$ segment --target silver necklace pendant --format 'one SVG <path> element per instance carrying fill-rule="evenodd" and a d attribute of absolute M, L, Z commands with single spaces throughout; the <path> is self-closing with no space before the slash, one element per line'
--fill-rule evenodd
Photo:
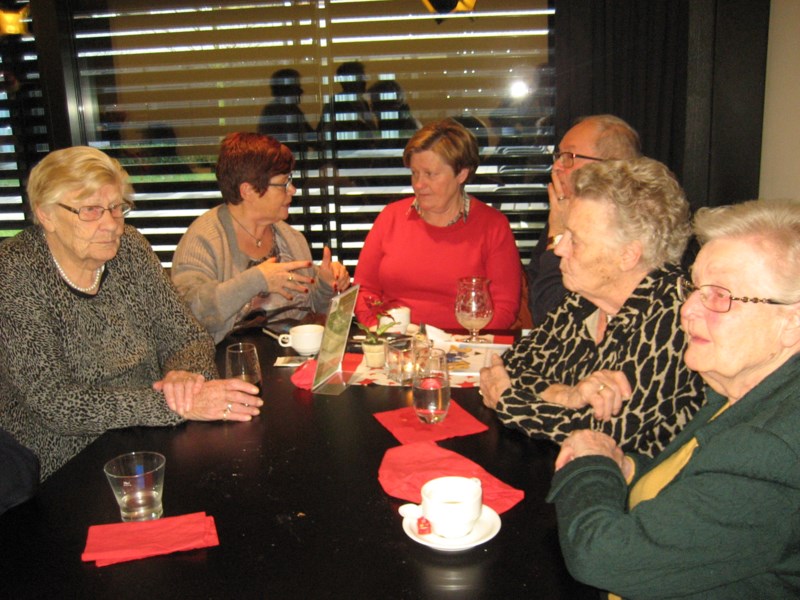
<path fill-rule="evenodd" d="M 250 237 L 255 241 L 257 247 L 261 249 L 262 243 L 262 239 L 249 232 L 245 226 L 236 218 L 229 209 L 229 214 L 236 224 L 238 224 L 241 229 Z M 263 238 L 263 231 L 262 236 Z"/>

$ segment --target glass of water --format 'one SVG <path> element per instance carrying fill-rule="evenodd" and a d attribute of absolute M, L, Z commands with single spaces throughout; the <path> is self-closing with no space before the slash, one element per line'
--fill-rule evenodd
<path fill-rule="evenodd" d="M 123 521 L 142 521 L 160 518 L 163 512 L 162 501 L 165 465 L 165 458 L 162 454 L 154 452 L 131 452 L 116 457 L 104 464 L 104 471 L 118 503 Z"/>
<path fill-rule="evenodd" d="M 431 424 L 443 422 L 447 414 L 450 402 L 450 393 L 449 376 L 446 352 L 441 349 L 431 348 L 427 355 L 418 357 L 412 383 L 413 391 L 413 403 L 416 416 L 424 423 Z"/>

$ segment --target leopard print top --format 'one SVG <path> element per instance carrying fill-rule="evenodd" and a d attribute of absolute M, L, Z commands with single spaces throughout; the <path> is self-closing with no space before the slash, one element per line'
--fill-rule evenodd
<path fill-rule="evenodd" d="M 521 340 L 503 356 L 512 386 L 502 394 L 496 413 L 504 424 L 534 437 L 545 437 L 560 443 L 573 430 L 587 428 L 602 431 L 613 437 L 624 450 L 652 456 L 658 453 L 690 419 L 704 401 L 701 377 L 686 367 L 682 359 L 686 338 L 679 326 L 680 301 L 677 296 L 676 279 L 682 272 L 674 266 L 652 271 L 637 287 L 618 313 L 610 320 L 603 340 L 597 345 L 585 322 L 597 308 L 576 294 L 569 293 L 563 303 L 529 336 Z M 601 369 L 620 370 L 626 374 L 633 391 L 631 399 L 625 402 L 619 415 L 607 422 L 595 421 L 591 406 L 576 410 L 543 401 L 539 395 L 552 384 L 574 385 L 592 373 Z"/>
<path fill-rule="evenodd" d="M 159 426 L 179 424 L 183 419 L 168 408 L 161 393 L 150 387 L 169 370 L 182 369 L 201 373 L 207 378 L 217 378 L 212 340 L 182 303 L 145 238 L 131 226 L 126 226 L 117 255 L 109 261 L 98 293 L 93 297 L 73 290 L 59 276 L 40 227 L 32 227 L 0 245 L 0 371 L 0 425 L 37 454 L 41 463 L 42 480 L 108 429 L 136 426 Z"/>

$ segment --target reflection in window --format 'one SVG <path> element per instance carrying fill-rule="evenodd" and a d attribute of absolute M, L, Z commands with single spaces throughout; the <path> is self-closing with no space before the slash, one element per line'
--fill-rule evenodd
<path fill-rule="evenodd" d="M 477 134 L 483 162 L 468 191 L 506 212 L 522 248 L 532 246 L 545 215 L 554 101 L 550 25 L 553 13 L 545 0 L 509 0 L 498 11 L 494 2 L 477 3 L 475 11 L 433 16 L 422 3 L 399 0 L 337 2 L 330 0 L 283 2 L 257 1 L 213 8 L 185 0 L 107 1 L 100 12 L 90 0 L 81 0 L 73 16 L 86 134 L 91 143 L 117 156 L 134 176 L 137 209 L 128 220 L 146 233 L 167 265 L 181 233 L 196 215 L 221 201 L 212 175 L 220 139 L 234 130 L 269 132 L 290 145 L 298 158 L 295 176 L 299 188 L 290 219 L 308 238 L 316 257 L 327 242 L 338 259 L 353 265 L 372 221 L 386 203 L 410 194 L 410 177 L 401 160 L 404 144 L 419 125 L 451 115 Z"/>

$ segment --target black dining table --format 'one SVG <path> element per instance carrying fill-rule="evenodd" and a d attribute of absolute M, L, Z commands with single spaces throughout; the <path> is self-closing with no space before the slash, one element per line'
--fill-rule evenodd
<path fill-rule="evenodd" d="M 400 444 L 373 414 L 411 405 L 410 388 L 355 384 L 336 397 L 296 388 L 290 380 L 292 369 L 272 366 L 277 355 L 292 354 L 265 335 L 253 332 L 223 341 L 218 347 L 218 362 L 231 341 L 254 341 L 258 346 L 264 377 L 262 414 L 251 422 L 189 422 L 176 427 L 139 427 L 106 432 L 45 481 L 35 498 L 0 515 L 0 598 L 116 598 L 179 599 L 276 598 L 530 598 L 578 600 L 597 597 L 597 591 L 576 582 L 566 570 L 559 547 L 554 509 L 545 501 L 558 448 L 551 442 L 533 439 L 501 426 L 493 412 L 483 406 L 476 388 L 452 388 L 452 398 L 489 428 L 486 432 L 439 441 L 439 445 L 468 458 L 505 483 L 524 491 L 525 499 L 501 515 L 501 529 L 494 539 L 468 550 L 446 553 L 417 543 L 405 534 L 398 509 L 405 501 L 388 495 L 378 482 L 378 470 L 385 452 Z M 138 450 L 163 452 L 167 459 L 163 500 L 165 517 L 204 511 L 215 519 L 220 545 L 99 567 L 81 559 L 90 525 L 120 522 L 119 510 L 103 472 L 103 464 L 115 455 Z"/>

